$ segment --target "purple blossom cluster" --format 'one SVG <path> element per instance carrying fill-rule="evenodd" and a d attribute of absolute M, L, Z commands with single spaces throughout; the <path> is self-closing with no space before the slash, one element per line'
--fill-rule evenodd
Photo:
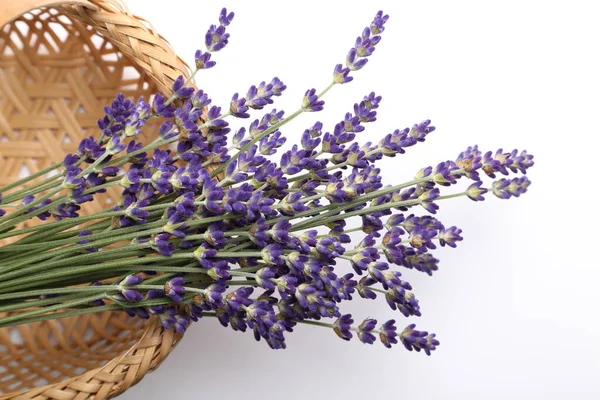
<path fill-rule="evenodd" d="M 105 116 L 99 122 L 103 137 L 83 139 L 76 153 L 65 157 L 63 185 L 68 201 L 23 199 L 23 205 L 43 219 L 53 216 L 57 219 L 76 217 L 80 203 L 91 200 L 108 185 L 118 185 L 122 191 L 120 202 L 112 208 L 111 228 L 117 236 L 121 230 L 136 232 L 132 243 L 144 249 L 145 266 L 114 283 L 110 300 L 123 306 L 129 314 L 143 318 L 157 317 L 166 328 L 184 332 L 192 322 L 209 315 L 236 331 L 250 331 L 276 349 L 285 347 L 285 335 L 301 322 L 330 327 L 344 341 L 355 337 L 369 345 L 378 340 L 386 347 L 401 343 L 406 349 L 430 353 L 440 344 L 433 334 L 415 329 L 414 323 L 400 331 L 393 319 L 380 324 L 370 317 L 355 327 L 352 315 L 342 313 L 343 304 L 357 295 L 368 300 L 383 298 L 390 308 L 408 318 L 421 316 L 420 304 L 403 274 L 408 269 L 432 275 L 440 266 L 434 252 L 439 246 L 456 247 L 463 232 L 455 226 L 446 226 L 434 216 L 442 199 L 462 196 L 481 202 L 489 191 L 501 199 L 521 196 L 531 183 L 526 177 L 501 178 L 486 186 L 482 179 L 526 171 L 533 165 L 532 156 L 523 151 L 483 153 L 476 146 L 468 148 L 453 161 L 449 160 L 419 170 L 411 181 L 393 186 L 384 185 L 377 161 L 405 153 L 408 148 L 423 142 L 435 129 L 428 120 L 389 133 L 376 142 L 361 140 L 369 123 L 375 121 L 382 97 L 372 92 L 363 97 L 329 130 L 319 121 L 302 132 L 300 142 L 283 151 L 285 140 L 279 128 L 298 113 L 322 111 L 324 102 L 314 88 L 306 91 L 300 110 L 289 118 L 276 108 L 230 135 L 229 116 L 243 119 L 271 104 L 287 88 L 278 78 L 250 87 L 245 96 L 234 93 L 226 113 L 212 103 L 205 91 L 194 89 L 182 76 L 174 82 L 172 99 L 156 94 L 150 104 L 141 99 L 134 103 L 120 95 L 105 110 Z M 351 82 L 350 72 L 363 68 L 379 43 L 388 17 L 380 11 L 356 40 L 343 65 L 335 65 L 333 84 Z M 196 69 L 212 68 L 211 53 L 222 49 L 230 39 L 226 29 L 234 15 L 223 9 L 218 25 L 211 26 L 205 37 L 207 52 L 196 52 Z M 172 147 L 145 146 L 134 140 L 150 116 L 163 118 L 155 143 Z M 78 246 L 91 252 L 99 251 L 94 231 L 80 232 Z M 175 268 L 185 262 L 186 272 L 162 272 L 147 280 L 150 272 L 163 271 L 160 266 Z M 446 195 L 441 191 L 468 181 L 462 190 Z M 359 227 L 348 227 L 352 217 L 358 217 Z M 160 280 L 160 285 L 146 284 Z"/>

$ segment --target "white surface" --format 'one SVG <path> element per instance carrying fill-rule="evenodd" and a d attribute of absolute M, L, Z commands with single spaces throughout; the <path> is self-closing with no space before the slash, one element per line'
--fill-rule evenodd
<path fill-rule="evenodd" d="M 260 1 L 162 1 L 126 0 L 132 11 L 149 19 L 189 63 L 196 48 L 203 47 L 203 33 L 224 5 L 236 12 L 229 47 L 215 57 L 218 67 L 198 75 L 198 84 L 212 96 L 216 104 L 226 105 L 234 91 L 245 93 L 248 86 L 278 75 L 289 87 L 275 107 L 295 111 L 306 88 L 326 86 L 335 63 L 342 62 L 353 41 L 379 8 L 391 15 L 382 42 L 365 69 L 355 74 L 355 81 L 329 92 L 324 113 L 304 116 L 283 130 L 292 144 L 303 130 L 318 118 L 331 126 L 371 89 L 384 97 L 377 121 L 364 132 L 362 140 L 377 140 L 384 134 L 430 117 L 438 130 L 406 155 L 383 162 L 383 176 L 387 184 L 410 178 L 421 167 L 454 157 L 467 146 L 476 143 L 484 149 L 525 148 L 535 154 L 536 165 L 528 176 L 534 181 L 527 195 L 506 202 L 491 197 L 483 203 L 460 200 L 441 203 L 440 220 L 463 228 L 465 240 L 455 250 L 439 252 L 442 268 L 431 278 L 412 270 L 404 273 L 421 302 L 423 317 L 407 320 L 388 309 L 384 302 L 357 301 L 343 307 L 358 317 L 394 318 L 437 333 L 442 344 L 431 357 L 415 353 L 339 340 L 332 332 L 302 325 L 288 337 L 288 350 L 273 351 L 247 334 L 233 332 L 208 318 L 190 329 L 185 339 L 159 369 L 122 397 L 126 399 L 373 399 L 600 399 L 600 374 L 599 269 L 595 234 L 598 225 L 597 148 L 600 81 L 598 3 L 593 1 L 396 1 L 392 2 Z"/>

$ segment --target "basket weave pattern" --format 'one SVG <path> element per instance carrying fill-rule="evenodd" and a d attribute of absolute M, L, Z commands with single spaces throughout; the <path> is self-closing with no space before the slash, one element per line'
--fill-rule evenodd
<path fill-rule="evenodd" d="M 171 83 L 179 75 L 189 73 L 185 63 L 175 55 L 167 43 L 146 21 L 129 13 L 125 6 L 112 0 L 94 0 L 84 5 L 78 0 L 78 5 L 65 4 L 30 11 L 0 28 L 0 185 L 4 185 L 27 173 L 35 172 L 62 160 L 66 153 L 76 151 L 77 143 L 84 137 L 97 134 L 96 120 L 102 115 L 102 107 L 120 92 L 130 97 L 146 96 L 157 91 L 169 95 Z M 181 336 L 165 330 L 156 319 L 145 321 L 131 319 L 121 312 L 106 312 L 9 328 L 0 329 L 0 399 L 102 399 L 114 397 L 138 381 L 166 357 Z M 117 190 L 108 192 L 102 200 L 84 204 L 82 215 L 105 209 L 119 194 Z"/>

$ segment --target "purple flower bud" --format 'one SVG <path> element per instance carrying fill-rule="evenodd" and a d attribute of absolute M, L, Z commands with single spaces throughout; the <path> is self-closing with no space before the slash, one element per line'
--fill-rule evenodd
<path fill-rule="evenodd" d="M 219 17 L 219 21 L 222 26 L 227 26 L 230 24 L 234 17 L 234 12 L 227 13 L 227 9 L 223 8 L 220 13 Z"/>
<path fill-rule="evenodd" d="M 367 344 L 371 344 L 375 341 L 376 337 L 372 332 L 375 328 L 377 324 L 377 320 L 368 318 L 363 321 L 358 327 L 358 337 L 360 341 Z"/>
<path fill-rule="evenodd" d="M 505 179 L 501 179 L 493 182 L 492 187 L 492 192 L 499 198 L 503 199 L 507 199 L 511 197 L 518 197 L 522 194 L 526 192 L 528 188 L 531 183 L 527 177 L 523 176 L 524 177 L 514 178 L 510 180 Z"/>
<path fill-rule="evenodd" d="M 434 188 L 434 189 L 426 191 L 419 196 L 418 198 L 422 207 L 426 209 L 429 213 L 435 214 L 439 208 L 433 201 L 440 196 L 440 192 L 438 188 Z"/>
<path fill-rule="evenodd" d="M 205 35 L 205 44 L 209 52 L 216 52 L 222 49 L 228 44 L 228 40 L 230 35 L 227 33 L 224 25 L 217 26 L 212 24 Z"/>
<path fill-rule="evenodd" d="M 352 318 L 351 314 L 345 314 L 340 317 L 335 321 L 334 326 L 334 332 L 342 339 L 348 341 L 353 337 L 351 330 L 354 321 Z"/>
<path fill-rule="evenodd" d="M 302 102 L 302 107 L 304 111 L 315 112 L 323 110 L 324 101 L 320 100 L 316 93 L 316 89 L 313 88 L 306 91 L 304 98 Z"/>
<path fill-rule="evenodd" d="M 456 242 L 463 240 L 463 239 L 460 235 L 463 231 L 454 226 L 443 231 L 439 236 L 439 240 L 441 245 L 443 246 L 447 245 L 454 248 L 456 247 Z"/>
<path fill-rule="evenodd" d="M 121 142 L 121 138 L 117 135 L 113 135 L 107 144 L 106 151 L 107 154 L 112 155 L 116 154 L 122 151 L 126 148 L 125 144 Z"/>
<path fill-rule="evenodd" d="M 375 35 L 379 34 L 385 30 L 384 25 L 387 21 L 389 19 L 389 15 L 383 15 L 383 11 L 380 10 L 376 15 L 370 26 L 370 30 L 373 35 Z"/>
<path fill-rule="evenodd" d="M 247 99 L 243 97 L 239 98 L 239 94 L 235 93 L 232 98 L 230 105 L 230 113 L 236 117 L 241 118 L 247 118 L 250 116 L 247 112 L 249 108 L 246 104 Z"/>
<path fill-rule="evenodd" d="M 415 329 L 416 325 L 415 324 L 411 324 L 402 331 L 399 336 L 401 342 L 407 350 L 411 351 L 414 350 L 418 352 L 422 350 L 428 355 L 430 355 L 432 350 L 433 352 L 439 344 L 439 340 L 435 339 L 436 334 L 430 334 L 425 331 L 419 331 Z"/>
<path fill-rule="evenodd" d="M 195 54 L 195 65 L 197 69 L 208 69 L 213 67 L 217 64 L 216 63 L 215 61 L 210 61 L 211 56 L 211 52 L 204 52 L 204 54 L 201 50 L 197 50 Z"/>
<path fill-rule="evenodd" d="M 196 109 L 202 110 L 206 107 L 211 103 L 211 100 L 206 93 L 205 94 L 203 90 L 198 90 L 191 96 L 190 100 L 192 104 L 192 106 Z"/>
<path fill-rule="evenodd" d="M 194 88 L 192 87 L 185 87 L 185 82 L 184 78 L 181 74 L 174 82 L 172 88 L 174 95 L 175 95 L 179 98 L 187 98 L 191 96 L 194 92 Z"/>
<path fill-rule="evenodd" d="M 167 296 L 171 298 L 174 302 L 178 303 L 182 301 L 182 297 L 186 292 L 184 285 L 185 285 L 185 279 L 181 277 L 176 277 L 169 280 L 165 283 L 164 292 Z"/>
<path fill-rule="evenodd" d="M 350 70 L 354 71 L 358 70 L 362 68 L 367 64 L 368 60 L 367 58 L 361 58 L 358 56 L 358 52 L 356 48 L 355 49 L 354 47 L 350 49 L 346 58 L 346 65 Z"/>
<path fill-rule="evenodd" d="M 121 283 L 122 286 L 132 286 L 137 285 L 143 282 L 143 278 L 142 276 L 132 275 L 128 275 Z"/>
<path fill-rule="evenodd" d="M 513 172 L 520 172 L 525 174 L 527 169 L 534 165 L 533 159 L 533 155 L 529 154 L 524 150 L 518 155 L 518 150 L 514 149 L 510 154 L 510 159 L 511 163 L 507 165 L 509 169 Z"/>
<path fill-rule="evenodd" d="M 206 125 L 211 129 L 222 129 L 228 126 L 228 124 L 225 120 L 221 119 L 221 108 L 217 106 L 212 106 L 209 110 L 206 119 L 207 117 Z"/>
<path fill-rule="evenodd" d="M 166 105 L 165 98 L 159 93 L 155 93 L 153 101 L 153 110 L 160 116 L 165 118 L 169 118 L 173 117 L 176 109 L 173 104 Z"/>
<path fill-rule="evenodd" d="M 273 264 L 280 265 L 285 262 L 282 257 L 283 253 L 283 247 L 279 244 L 270 244 L 263 248 L 261 252 L 261 256 L 264 261 L 268 264 Z"/>
<path fill-rule="evenodd" d="M 105 176 L 114 177 L 118 174 L 119 170 L 119 167 L 115 166 L 107 166 L 109 167 L 105 167 L 100 170 L 100 173 Z"/>
<path fill-rule="evenodd" d="M 366 108 L 372 110 L 377 109 L 382 98 L 382 96 L 378 96 L 373 92 L 371 92 L 371 93 L 363 98 L 363 102 Z"/>
<path fill-rule="evenodd" d="M 350 68 L 344 68 L 341 64 L 337 64 L 334 69 L 333 79 L 335 83 L 340 84 L 348 83 L 349 82 L 353 80 L 353 77 L 347 75 L 350 73 Z"/>
<path fill-rule="evenodd" d="M 380 332 L 379 337 L 382 344 L 387 348 L 391 348 L 392 345 L 398 343 L 395 322 L 396 321 L 392 319 L 385 322 L 380 328 Z"/>
<path fill-rule="evenodd" d="M 481 153 L 476 145 L 472 147 L 469 147 L 464 151 L 460 153 L 456 161 L 456 165 L 460 168 L 466 171 L 466 176 L 474 180 L 479 180 L 479 176 L 477 170 L 481 169 L 483 165 L 482 162 L 482 157 Z"/>
<path fill-rule="evenodd" d="M 483 182 L 479 181 L 470 185 L 466 191 L 466 195 L 472 200 L 477 201 L 481 201 L 485 200 L 484 196 L 483 195 L 488 192 L 488 189 L 484 188 L 481 187 Z"/>

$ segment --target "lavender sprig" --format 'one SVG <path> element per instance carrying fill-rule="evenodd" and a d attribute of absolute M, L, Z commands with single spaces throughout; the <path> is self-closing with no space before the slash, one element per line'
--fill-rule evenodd
<path fill-rule="evenodd" d="M 300 114 L 324 110 L 323 95 L 335 85 L 352 81 L 352 71 L 363 68 L 379 43 L 388 17 L 380 11 L 357 39 L 347 56 L 346 66 L 336 64 L 332 82 L 321 92 L 307 89 L 300 108 L 287 116 L 274 108 L 230 136 L 229 116 L 244 118 L 272 103 L 287 87 L 277 78 L 250 87 L 245 96 L 235 93 L 224 112 L 204 91 L 190 87 L 191 78 L 177 78 L 168 99 L 157 93 L 151 102 L 116 97 L 99 123 L 101 138 L 86 137 L 56 170 L 57 178 L 47 179 L 40 185 L 2 192 L 0 218 L 0 238 L 28 235 L 0 248 L 0 311 L 16 313 L 0 322 L 0 326 L 109 309 L 122 309 L 134 318 L 157 318 L 165 328 L 184 332 L 192 323 L 208 316 L 237 331 L 252 331 L 256 339 L 266 341 L 273 349 L 286 348 L 285 336 L 301 323 L 330 328 L 345 341 L 355 337 L 366 345 L 379 341 L 386 347 L 401 343 L 406 349 L 431 353 L 439 344 L 434 334 L 417 330 L 413 323 L 400 331 L 392 319 L 380 325 L 370 317 L 355 325 L 352 316 L 342 313 L 343 304 L 357 295 L 370 300 L 383 299 L 390 309 L 406 318 L 420 316 L 424 310 L 405 275 L 410 269 L 431 275 L 441 267 L 436 252 L 439 246 L 454 248 L 463 240 L 461 228 L 445 225 L 434 216 L 443 200 L 464 197 L 480 202 L 492 194 L 504 200 L 526 193 L 531 182 L 524 176 L 499 177 L 516 173 L 525 174 L 533 164 L 533 157 L 524 151 L 482 153 L 476 145 L 468 148 L 455 159 L 427 165 L 404 183 L 385 185 L 377 161 L 406 153 L 407 148 L 423 142 L 435 128 L 429 119 L 374 140 L 371 133 L 365 134 L 367 124 L 376 120 L 381 97 L 369 92 L 329 130 L 319 121 L 303 132 L 299 142 L 278 154 L 286 140 L 280 128 Z M 234 15 L 223 8 L 217 25 L 211 26 L 205 38 L 207 51 L 196 51 L 196 71 L 213 67 L 212 53 L 221 50 L 230 40 L 226 29 Z M 119 190 L 122 196 L 108 208 L 90 216 L 78 216 L 80 205 L 108 190 Z M 145 145 L 135 140 L 150 118 L 163 117 L 154 141 Z M 16 224 L 35 218 L 45 221 L 41 226 L 15 229 Z M 360 217 L 360 227 L 348 225 L 353 217 Z M 92 223 L 84 229 L 71 229 L 84 222 Z"/>

